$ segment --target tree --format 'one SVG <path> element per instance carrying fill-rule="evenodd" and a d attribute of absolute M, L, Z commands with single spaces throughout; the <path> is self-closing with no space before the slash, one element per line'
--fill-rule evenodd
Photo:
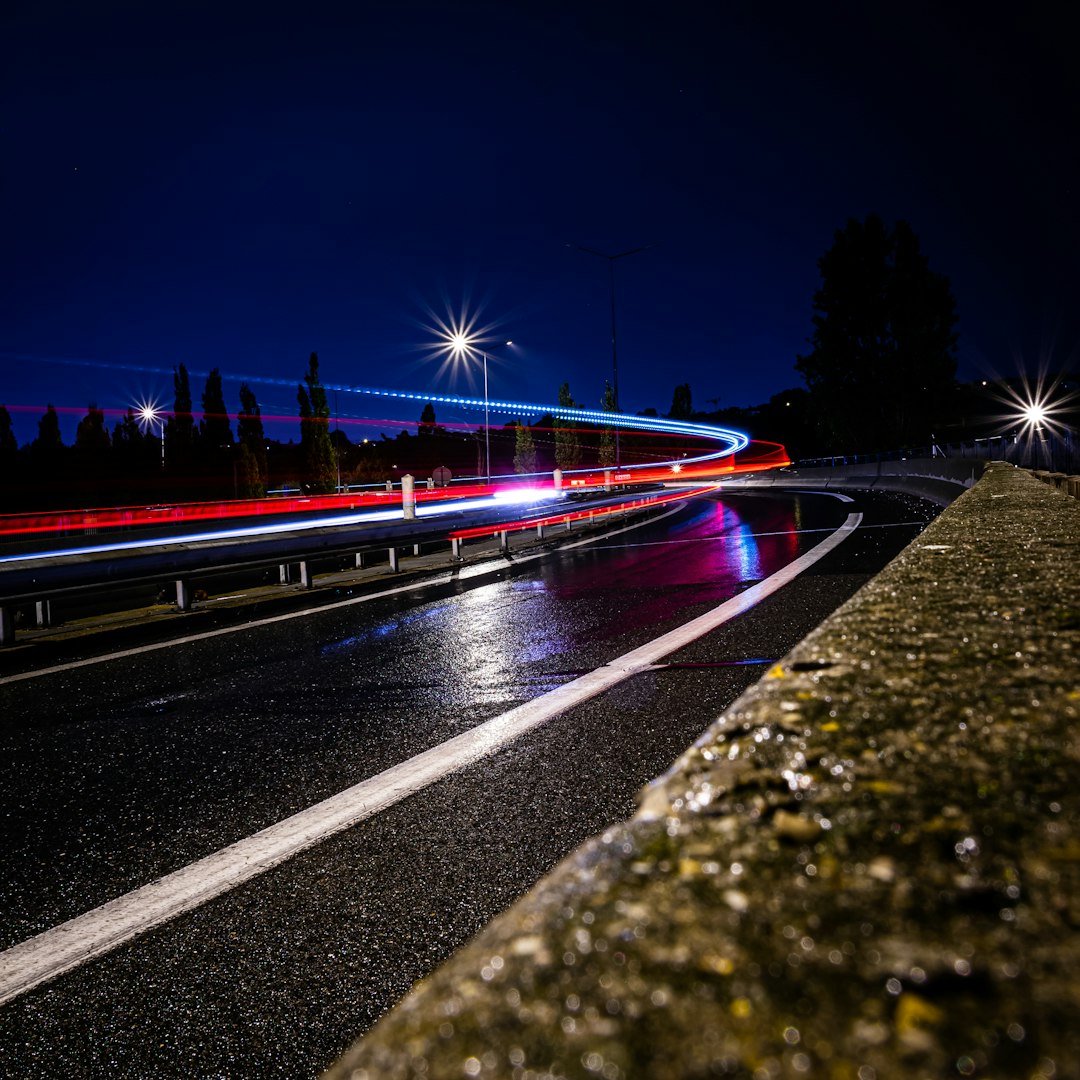
<path fill-rule="evenodd" d="M 95 401 L 88 405 L 87 415 L 80 420 L 76 432 L 75 446 L 83 453 L 104 453 L 110 446 L 109 435 L 105 425 L 104 414 L 103 410 L 99 409 Z"/>
<path fill-rule="evenodd" d="M 432 403 L 428 401 L 423 408 L 418 425 L 417 436 L 430 436 L 436 432 L 436 415 L 434 407 Z"/>
<path fill-rule="evenodd" d="M 538 469 L 538 457 L 535 442 L 531 428 L 519 420 L 516 425 L 515 436 L 514 468 L 516 473 L 521 475 L 537 473 Z"/>
<path fill-rule="evenodd" d="M 108 484 L 110 469 L 110 439 L 105 423 L 104 412 L 94 403 L 89 403 L 86 416 L 81 419 L 77 427 L 73 454 L 74 478 L 80 490 L 94 492 L 94 499 L 99 499 L 103 488 Z"/>
<path fill-rule="evenodd" d="M 238 496 L 242 498 L 260 498 L 265 496 L 268 480 L 266 443 L 260 408 L 255 395 L 245 381 L 240 387 L 241 409 L 237 416 L 237 439 L 238 443 L 237 476 Z"/>
<path fill-rule="evenodd" d="M 11 415 L 5 406 L 0 405 L 0 510 L 13 510 L 18 499 L 17 465 L 19 451 L 18 442 L 13 430 Z"/>
<path fill-rule="evenodd" d="M 65 467 L 68 449 L 63 442 L 58 416 L 54 406 L 50 403 L 38 423 L 38 436 L 30 445 L 29 454 L 32 476 L 28 496 L 30 503 L 35 507 L 58 506 L 60 498 L 66 496 L 66 471 Z"/>
<path fill-rule="evenodd" d="M 674 390 L 671 408 L 668 417 L 677 420 L 692 420 L 693 412 L 690 384 L 685 383 L 676 386 Z"/>
<path fill-rule="evenodd" d="M 325 390 L 319 379 L 319 360 L 316 352 L 311 352 L 304 380 L 306 387 L 298 384 L 298 398 L 301 427 L 301 454 L 304 473 L 301 483 L 306 492 L 318 494 L 327 493 L 334 491 L 336 473 L 333 449 L 329 436 L 329 409 Z"/>
<path fill-rule="evenodd" d="M 601 430 L 599 448 L 599 464 L 603 467 L 608 467 L 616 464 L 617 452 L 616 432 L 613 427 L 605 425 Z M 603 412 L 615 413 L 614 393 L 611 384 L 605 380 L 605 389 L 601 404 Z"/>
<path fill-rule="evenodd" d="M 181 364 L 174 371 L 174 403 L 173 412 L 166 424 L 166 463 L 169 473 L 177 478 L 182 489 L 192 483 L 192 469 L 195 450 L 195 427 L 189 378 L 185 365 Z"/>
<path fill-rule="evenodd" d="M 110 486 L 115 501 L 126 503 L 152 498 L 161 483 L 161 449 L 158 437 L 150 426 L 145 433 L 140 424 L 140 416 L 129 406 L 123 419 L 114 425 L 112 435 L 111 467 Z"/>
<path fill-rule="evenodd" d="M 555 464 L 560 469 L 572 468 L 581 463 L 582 449 L 576 428 L 577 420 L 559 417 L 555 421 Z M 564 382 L 559 391 L 559 407 L 566 409 L 578 408 L 570 393 L 569 384 Z"/>
<path fill-rule="evenodd" d="M 233 471 L 236 466 L 231 425 L 223 394 L 222 379 L 219 368 L 214 368 L 208 373 L 201 399 L 203 413 L 200 421 L 197 447 L 203 478 L 205 494 L 217 498 L 237 494 L 238 477 Z"/>
<path fill-rule="evenodd" d="M 822 283 L 814 298 L 812 351 L 797 358 L 796 368 L 804 377 L 815 413 L 833 450 L 869 452 L 929 441 L 934 424 L 954 386 L 956 366 L 955 302 L 948 279 L 930 270 L 911 226 L 900 220 L 890 233 L 881 218 L 872 214 L 863 222 L 852 219 L 835 234 L 833 247 L 818 261 Z"/>

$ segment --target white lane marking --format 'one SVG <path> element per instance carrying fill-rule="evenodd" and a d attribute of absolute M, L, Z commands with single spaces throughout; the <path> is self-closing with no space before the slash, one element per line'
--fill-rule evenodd
<path fill-rule="evenodd" d="M 858 527 L 862 514 L 849 514 L 844 525 L 812 549 L 766 579 L 718 607 L 591 672 L 511 710 L 232 845 L 0 953 L 0 1004 L 232 889 L 339 832 L 349 828 L 456 771 L 482 759 L 551 718 L 590 699 L 724 623 L 786 585 L 837 546 Z"/>
<path fill-rule="evenodd" d="M 730 533 L 716 534 L 706 536 L 656 541 L 646 541 L 623 545 L 628 548 L 639 548 L 651 546 L 663 546 L 724 541 L 733 540 L 740 541 L 747 538 L 755 539 L 779 536 L 808 535 L 814 533 L 832 533 L 833 528 L 793 529 L 753 532 L 734 531 Z M 881 523 L 872 525 L 860 525 L 863 530 L 909 527 L 916 526 L 922 528 L 926 523 L 922 521 Z"/>
<path fill-rule="evenodd" d="M 64 672 L 115 660 L 249 630 L 256 627 L 308 617 L 320 613 L 380 599 L 423 588 L 442 586 L 453 583 L 454 573 L 448 571 L 400 586 L 361 596 L 221 628 L 201 632 L 56 665 L 0 677 L 0 685 L 12 683 Z M 587 544 L 599 543 L 624 532 L 654 524 L 679 511 L 683 504 L 678 503 L 660 515 L 614 529 L 595 537 L 589 537 L 545 551 L 512 558 L 512 564 L 517 565 Z M 459 580 L 496 573 L 507 568 L 508 562 L 494 555 L 489 561 L 460 569 L 456 575 Z"/>
<path fill-rule="evenodd" d="M 804 494 L 830 496 L 847 503 L 855 502 L 853 498 L 838 492 L 823 490 L 804 489 L 796 487 L 789 487 L 783 484 L 756 485 L 748 484 L 744 486 L 738 483 L 721 483 L 721 494 L 760 493 L 768 494 L 769 492 L 762 490 L 766 487 L 790 492 L 794 494 Z"/>

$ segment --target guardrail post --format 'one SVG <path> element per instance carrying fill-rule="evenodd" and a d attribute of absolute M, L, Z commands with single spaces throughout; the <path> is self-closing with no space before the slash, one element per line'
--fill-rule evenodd
<path fill-rule="evenodd" d="M 189 581 L 185 579 L 176 579 L 175 583 L 176 593 L 176 605 L 179 611 L 190 611 L 192 606 L 192 592 Z"/>
<path fill-rule="evenodd" d="M 557 468 L 553 471 L 554 491 L 561 491 L 563 484 L 563 474 L 561 469 Z"/>
<path fill-rule="evenodd" d="M 499 550 L 506 553 L 509 549 L 508 532 L 504 530 L 499 532 L 498 536 L 499 538 Z"/>
<path fill-rule="evenodd" d="M 311 571 L 310 565 L 307 560 L 303 560 L 299 563 L 300 583 L 303 588 L 309 589 L 313 587 L 313 575 Z"/>
<path fill-rule="evenodd" d="M 390 547 L 388 551 L 390 568 L 391 572 L 396 573 L 399 571 L 399 554 L 396 547 Z"/>
<path fill-rule="evenodd" d="M 543 539 L 545 534 L 545 529 L 544 524 L 540 523 L 537 526 L 537 539 Z"/>
<path fill-rule="evenodd" d="M 35 617 L 36 625 L 40 628 L 48 627 L 52 625 L 51 609 L 51 601 L 47 600 L 40 600 L 35 602 Z"/>
<path fill-rule="evenodd" d="M 11 644 L 14 642 L 15 633 L 14 624 L 14 612 L 10 607 L 0 606 L 0 646 Z"/>
<path fill-rule="evenodd" d="M 286 585 L 291 583 L 291 570 L 290 565 L 286 563 L 279 564 L 279 583 L 282 585 Z"/>
<path fill-rule="evenodd" d="M 365 558 L 363 552 L 356 552 L 355 555 L 355 568 L 364 568 L 365 564 Z"/>
<path fill-rule="evenodd" d="M 406 474 L 401 477 L 402 493 L 403 515 L 405 519 L 416 519 L 415 481 L 411 474 Z"/>
<path fill-rule="evenodd" d="M 456 560 L 461 558 L 461 538 L 451 538 L 451 550 L 452 558 Z"/>
<path fill-rule="evenodd" d="M 393 491 L 393 480 L 386 480 L 386 491 L 391 492 Z"/>

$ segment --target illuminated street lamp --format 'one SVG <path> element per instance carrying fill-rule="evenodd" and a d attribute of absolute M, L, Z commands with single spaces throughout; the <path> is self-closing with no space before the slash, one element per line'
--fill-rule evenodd
<path fill-rule="evenodd" d="M 489 405 L 487 359 L 492 347 L 479 345 L 476 338 L 470 338 L 465 331 L 457 330 L 449 336 L 448 341 L 452 354 L 457 358 L 469 356 L 475 353 L 480 353 L 483 363 L 485 418 L 485 458 L 486 482 L 489 486 L 491 481 Z M 501 344 L 507 346 L 514 344 L 510 339 Z"/>
<path fill-rule="evenodd" d="M 160 424 L 161 460 L 161 466 L 164 470 L 165 462 L 165 421 L 164 414 L 157 409 L 156 404 L 151 402 L 140 406 L 138 415 L 144 426 L 151 426 L 155 423 Z"/>

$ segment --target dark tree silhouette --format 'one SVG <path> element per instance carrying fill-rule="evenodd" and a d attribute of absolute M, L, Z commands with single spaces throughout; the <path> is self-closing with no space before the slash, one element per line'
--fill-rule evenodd
<path fill-rule="evenodd" d="M 678 420 L 690 420 L 693 416 L 691 386 L 687 383 L 678 385 L 674 388 L 672 403 L 668 418 Z"/>
<path fill-rule="evenodd" d="M 89 403 L 87 415 L 80 420 L 76 430 L 75 447 L 84 458 L 96 457 L 98 465 L 101 465 L 111 444 L 108 432 L 105 425 L 104 412 L 94 403 Z"/>
<path fill-rule="evenodd" d="M 31 489 L 27 494 L 27 505 L 33 508 L 59 507 L 61 499 L 66 499 L 70 490 L 66 470 L 68 449 L 63 442 L 58 416 L 51 402 L 38 423 L 38 437 L 30 444 L 29 455 L 31 467 Z"/>
<path fill-rule="evenodd" d="M 195 481 L 193 475 L 196 435 L 189 378 L 185 365 L 181 364 L 174 371 L 174 403 L 173 412 L 166 424 L 166 470 L 182 498 L 186 494 L 194 496 Z"/>
<path fill-rule="evenodd" d="M 555 465 L 560 469 L 572 468 L 580 464 L 582 457 L 582 448 L 577 429 L 578 420 L 556 418 L 555 423 Z M 562 408 L 573 409 L 577 406 L 570 392 L 568 382 L 560 386 L 558 403 Z"/>
<path fill-rule="evenodd" d="M 161 445 L 155 428 L 149 425 L 144 433 L 139 416 L 130 406 L 123 419 L 115 424 L 112 433 L 111 467 L 109 488 L 113 495 L 112 501 L 122 504 L 158 498 L 162 482 L 161 469 Z"/>
<path fill-rule="evenodd" d="M 301 453 L 303 470 L 302 487 L 309 493 L 328 493 L 334 491 L 336 470 L 332 444 L 329 435 L 329 409 L 325 390 L 319 379 L 319 361 L 317 353 L 311 352 L 309 359 L 308 370 L 304 378 L 306 386 L 298 385 L 298 398 L 301 427 Z"/>
<path fill-rule="evenodd" d="M 901 220 L 890 233 L 881 218 L 872 214 L 863 222 L 853 219 L 836 232 L 833 246 L 819 261 L 822 283 L 814 298 L 812 352 L 797 359 L 796 368 L 804 377 L 815 414 L 833 451 L 870 452 L 930 441 L 934 424 L 954 386 L 956 366 L 955 302 L 948 279 L 931 271 L 911 227 Z"/>
<path fill-rule="evenodd" d="M 110 456 L 111 441 L 105 423 L 104 412 L 94 403 L 90 403 L 86 416 L 81 419 L 77 427 L 72 457 L 72 480 L 77 488 L 82 502 L 93 502 L 108 501 L 109 492 Z"/>
<path fill-rule="evenodd" d="M 226 497 L 236 494 L 238 486 L 238 475 L 233 475 L 236 465 L 231 425 L 224 398 L 221 375 L 219 368 L 213 368 L 208 374 L 202 395 L 202 417 L 200 421 L 197 445 L 203 479 L 203 495 L 216 498 Z"/>
<path fill-rule="evenodd" d="M 259 498 L 265 496 L 268 483 L 266 440 L 261 415 L 261 410 L 254 393 L 245 381 L 240 387 L 241 409 L 237 417 L 237 477 L 238 495 L 242 498 Z"/>
<path fill-rule="evenodd" d="M 12 420 L 9 412 L 5 406 L 0 405 L 0 511 L 10 511 L 16 509 L 21 501 L 18 464 L 19 456 L 18 442 L 13 430 Z"/>

